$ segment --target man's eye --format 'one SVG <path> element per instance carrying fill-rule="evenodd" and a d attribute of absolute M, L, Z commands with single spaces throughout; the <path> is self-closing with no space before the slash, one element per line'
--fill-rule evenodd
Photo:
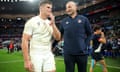
<path fill-rule="evenodd" d="M 46 7 L 49 8 L 51 7 Z"/>
<path fill-rule="evenodd" d="M 71 6 L 68 6 L 68 8 L 71 8 Z"/>

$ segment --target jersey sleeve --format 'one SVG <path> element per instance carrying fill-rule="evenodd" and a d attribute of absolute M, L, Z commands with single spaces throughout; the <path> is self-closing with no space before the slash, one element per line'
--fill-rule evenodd
<path fill-rule="evenodd" d="M 33 31 L 33 29 L 32 22 L 33 24 L 32 20 L 28 20 L 25 24 L 23 32 L 25 34 L 32 35 Z"/>

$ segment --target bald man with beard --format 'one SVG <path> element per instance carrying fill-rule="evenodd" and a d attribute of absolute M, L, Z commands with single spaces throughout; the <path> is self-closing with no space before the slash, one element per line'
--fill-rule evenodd
<path fill-rule="evenodd" d="M 69 1 L 68 3 L 67 1 L 66 8 L 66 12 L 68 15 L 68 17 L 67 17 L 62 20 L 60 28 L 61 34 L 64 40 L 64 58 L 65 68 L 65 72 L 74 72 L 75 64 L 76 64 L 78 68 L 78 72 L 86 72 L 87 70 L 87 56 L 88 52 L 87 47 L 88 46 L 92 35 L 92 31 L 91 26 L 89 20 L 85 17 L 81 15 L 78 15 L 77 10 L 77 4 L 73 1 Z"/>

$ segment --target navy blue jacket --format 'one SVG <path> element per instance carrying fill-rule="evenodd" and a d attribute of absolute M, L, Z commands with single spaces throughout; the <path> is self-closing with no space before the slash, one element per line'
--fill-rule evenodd
<path fill-rule="evenodd" d="M 64 54 L 79 55 L 83 55 L 88 53 L 87 51 L 87 47 L 91 39 L 92 35 L 92 31 L 91 26 L 89 20 L 85 17 L 81 15 L 77 15 L 74 19 L 69 16 L 63 19 L 61 22 L 60 30 L 64 40 Z"/>

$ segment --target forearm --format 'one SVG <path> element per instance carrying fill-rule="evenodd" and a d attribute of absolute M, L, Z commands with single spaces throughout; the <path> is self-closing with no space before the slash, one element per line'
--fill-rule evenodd
<path fill-rule="evenodd" d="M 55 24 L 52 25 L 53 31 L 53 36 L 56 40 L 60 40 L 61 39 L 61 35 L 59 30 L 58 29 Z"/>
<path fill-rule="evenodd" d="M 103 43 L 104 45 L 106 43 L 106 39 L 103 37 L 102 36 L 99 40 L 99 42 Z"/>
<path fill-rule="evenodd" d="M 22 49 L 24 60 L 25 62 L 30 60 L 28 49 L 28 41 L 24 39 L 22 39 Z"/>
<path fill-rule="evenodd" d="M 55 24 L 55 18 L 52 13 L 49 15 L 49 16 L 51 20 L 49 21 L 51 21 L 50 25 L 52 26 L 53 30 L 53 36 L 56 40 L 60 40 L 61 39 L 61 35 L 58 29 Z"/>
<path fill-rule="evenodd" d="M 100 42 L 105 44 L 106 43 L 106 39 L 104 34 L 105 33 L 101 32 L 101 36 L 99 40 Z"/>

